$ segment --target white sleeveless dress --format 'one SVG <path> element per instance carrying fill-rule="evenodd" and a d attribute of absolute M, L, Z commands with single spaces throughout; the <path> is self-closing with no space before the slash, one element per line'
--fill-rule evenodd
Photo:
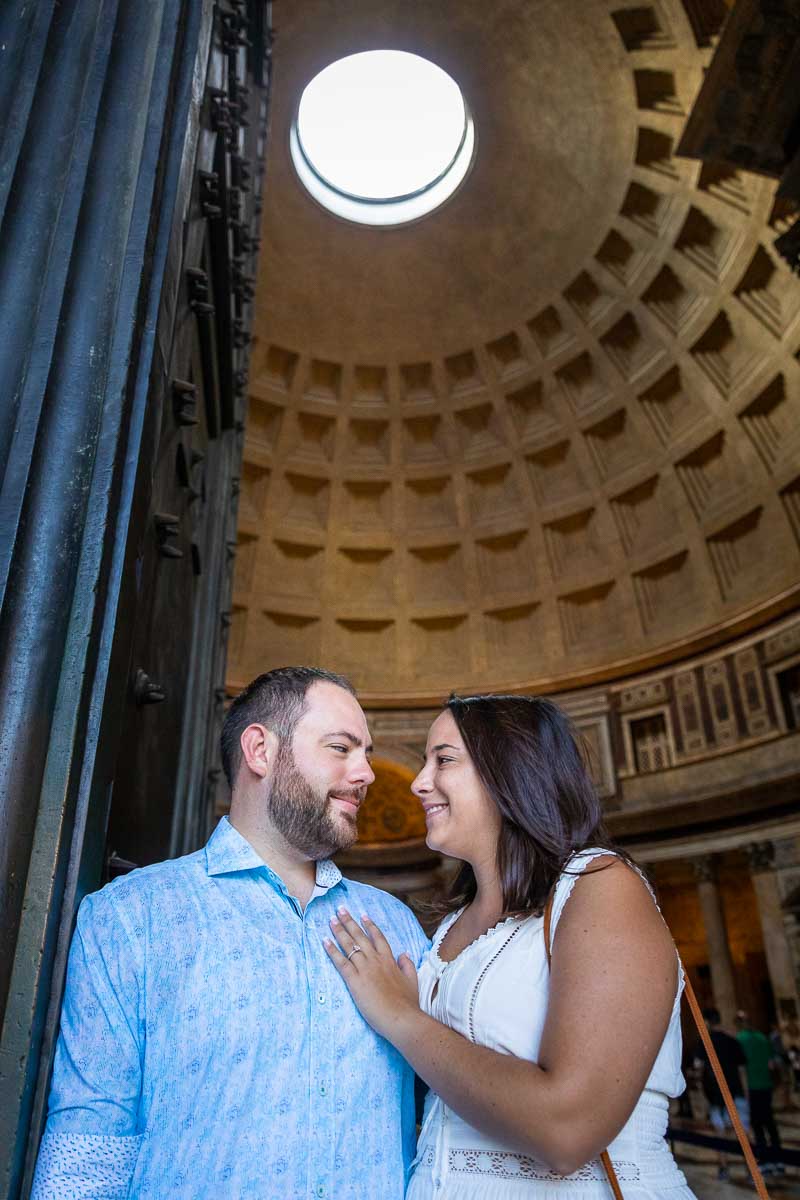
<path fill-rule="evenodd" d="M 438 958 L 438 946 L 459 913 L 453 913 L 440 925 L 418 971 L 421 1009 L 473 1042 L 531 1061 L 537 1060 L 547 1010 L 550 972 L 545 954 L 542 917 L 507 918 L 467 947 L 449 964 Z M 568 1200 L 609 1200 L 612 1193 L 599 1159 L 588 1163 L 570 1176 L 560 1176 L 535 1158 L 519 1153 L 472 1128 L 432 1092 L 428 1096 L 406 1200 Z M 685 1085 L 681 1071 L 680 997 L 684 984 L 681 975 L 669 1026 L 644 1090 L 627 1124 L 608 1148 L 625 1200 L 695 1200 L 665 1141 L 669 1098 L 679 1096 Z M 593 859 L 610 852 L 592 848 L 574 856 L 555 887 L 551 921 L 551 943 L 563 908 L 581 871 Z"/>

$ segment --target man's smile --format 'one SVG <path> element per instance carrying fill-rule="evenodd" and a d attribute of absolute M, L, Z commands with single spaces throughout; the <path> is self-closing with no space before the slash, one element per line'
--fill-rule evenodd
<path fill-rule="evenodd" d="M 338 801 L 345 811 L 351 814 L 356 814 L 361 804 L 362 800 L 360 796 L 351 794 L 345 795 L 330 793 L 330 799 Z"/>

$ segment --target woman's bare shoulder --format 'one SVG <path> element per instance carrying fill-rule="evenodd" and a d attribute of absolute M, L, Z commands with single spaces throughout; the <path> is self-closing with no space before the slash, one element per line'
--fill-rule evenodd
<path fill-rule="evenodd" d="M 572 886 L 570 896 L 559 921 L 555 943 L 582 942 L 589 936 L 605 944 L 618 943 L 620 938 L 631 940 L 646 938 L 654 949 L 659 948 L 674 957 L 673 941 L 650 889 L 640 873 L 631 864 L 611 853 L 591 859 Z"/>

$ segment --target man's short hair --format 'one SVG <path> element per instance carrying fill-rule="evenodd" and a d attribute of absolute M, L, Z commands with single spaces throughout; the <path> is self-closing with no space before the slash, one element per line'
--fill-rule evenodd
<path fill-rule="evenodd" d="M 276 668 L 257 677 L 233 700 L 223 723 L 220 741 L 222 766 L 228 783 L 232 789 L 242 761 L 240 739 L 243 732 L 249 725 L 256 723 L 266 726 L 282 741 L 290 739 L 296 726 L 306 709 L 306 695 L 310 687 L 316 682 L 328 682 L 356 695 L 353 685 L 343 676 L 320 668 L 302 666 Z"/>
<path fill-rule="evenodd" d="M 721 1018 L 719 1010 L 715 1007 L 707 1007 L 702 1010 L 702 1017 L 710 1024 L 716 1025 L 721 1023 Z"/>

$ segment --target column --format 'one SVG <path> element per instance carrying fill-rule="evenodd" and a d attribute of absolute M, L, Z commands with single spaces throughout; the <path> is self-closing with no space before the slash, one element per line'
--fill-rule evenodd
<path fill-rule="evenodd" d="M 714 1004 L 719 1011 L 723 1025 L 729 1029 L 733 1029 L 737 1004 L 734 973 L 720 893 L 716 881 L 716 873 L 713 859 L 709 854 L 693 861 L 693 867 L 696 879 L 709 953 L 709 960 Z"/>
<path fill-rule="evenodd" d="M 105 831 L 123 719 L 132 692 L 131 647 L 143 608 L 141 564 L 156 535 L 150 516 L 160 430 L 196 424 L 191 412 L 180 422 L 169 384 L 173 344 L 188 342 L 182 263 L 189 214 L 200 210 L 242 249 L 224 262 L 209 234 L 214 273 L 223 293 L 226 336 L 239 352 L 248 341 L 250 221 L 256 187 L 244 177 L 242 121 L 263 138 L 263 61 L 269 13 L 264 0 L 226 5 L 208 0 L 6 0 L 0 8 L 0 362 L 0 909 L 0 1195 L 12 1200 L 27 1196 L 44 1112 L 71 921 L 81 893 L 100 884 L 105 855 Z M 221 206 L 192 182 L 199 141 L 205 154 L 215 136 L 226 142 L 225 182 L 238 171 L 236 212 Z M 202 95 L 211 54 L 219 83 L 231 80 L 233 61 L 247 59 L 258 77 L 248 90 L 242 70 L 234 97 L 222 88 Z M 235 388 L 233 353 L 215 353 L 213 371 Z M 198 716 L 211 698 L 203 675 L 190 683 Z M 218 406 L 231 443 L 238 417 L 228 397 Z M 203 761 L 193 729 L 186 734 L 186 757 Z M 218 607 L 214 615 L 215 665 L 223 648 Z M 179 752 L 180 725 L 172 723 L 170 759 Z M 225 540 L 215 558 L 226 589 Z M 194 614 L 175 607 L 175 622 L 190 623 Z"/>
<path fill-rule="evenodd" d="M 783 1029 L 789 1022 L 796 1022 L 800 1011 L 797 980 L 794 973 L 777 873 L 775 866 L 775 849 L 772 842 L 752 843 L 746 848 L 753 886 L 756 895 L 768 972 L 775 1000 L 779 1026 Z"/>

